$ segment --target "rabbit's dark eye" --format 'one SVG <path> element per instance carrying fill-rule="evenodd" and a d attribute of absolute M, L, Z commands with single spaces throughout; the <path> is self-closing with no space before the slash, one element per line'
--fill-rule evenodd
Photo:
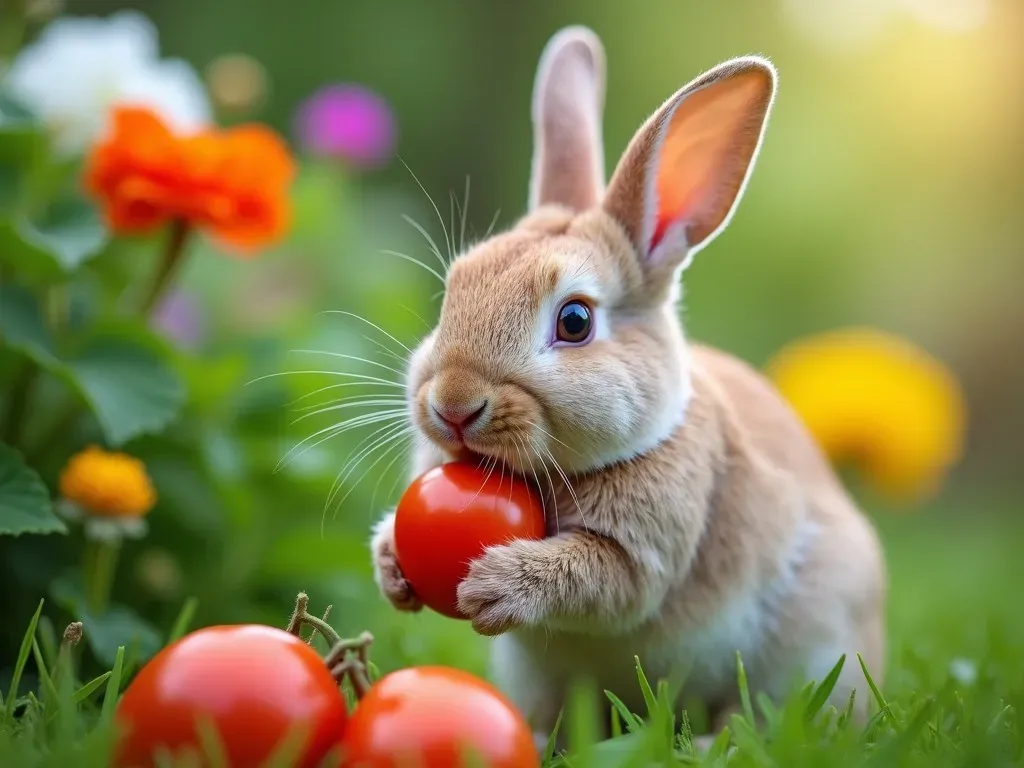
<path fill-rule="evenodd" d="M 592 313 L 589 307 L 583 302 L 579 300 L 573 300 L 563 305 L 558 313 L 557 332 L 557 340 L 572 343 L 580 343 L 585 341 L 590 337 L 592 326 Z"/>

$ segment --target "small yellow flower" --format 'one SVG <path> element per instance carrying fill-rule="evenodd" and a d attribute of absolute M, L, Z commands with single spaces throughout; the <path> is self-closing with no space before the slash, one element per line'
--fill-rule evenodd
<path fill-rule="evenodd" d="M 86 519 L 87 532 L 97 538 L 115 538 L 123 535 L 140 536 L 145 533 L 145 517 L 156 503 L 156 493 L 144 465 L 139 459 L 123 453 L 109 452 L 93 445 L 72 457 L 64 468 L 60 480 L 60 489 L 63 500 L 62 508 L 68 517 Z"/>
<path fill-rule="evenodd" d="M 769 375 L 835 464 L 856 464 L 869 482 L 884 494 L 903 499 L 928 495 L 939 486 L 946 472 L 961 456 L 966 417 L 963 395 L 955 377 L 942 363 L 903 339 L 871 329 L 851 328 L 825 333 L 800 340 L 783 349 L 766 367 Z"/>

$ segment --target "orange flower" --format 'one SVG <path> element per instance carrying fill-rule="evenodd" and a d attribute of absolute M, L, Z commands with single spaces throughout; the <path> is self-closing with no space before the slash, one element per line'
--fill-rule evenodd
<path fill-rule="evenodd" d="M 211 129 L 189 136 L 176 136 L 154 113 L 144 107 L 122 107 L 114 110 L 112 132 L 94 148 L 87 159 L 85 182 L 87 190 L 102 204 L 109 227 L 120 233 L 146 232 L 176 219 L 209 231 L 217 238 L 245 252 L 281 238 L 290 223 L 291 209 L 287 191 L 295 172 L 294 162 L 283 140 L 263 125 L 247 125 L 225 130 Z"/>

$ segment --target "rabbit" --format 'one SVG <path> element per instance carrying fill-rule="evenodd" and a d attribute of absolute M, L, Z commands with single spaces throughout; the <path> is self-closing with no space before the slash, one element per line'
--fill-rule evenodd
<path fill-rule="evenodd" d="M 639 128 L 605 183 L 601 124 L 605 76 L 604 46 L 590 29 L 576 26 L 555 33 L 541 55 L 533 92 L 534 151 L 527 212 L 514 226 L 469 248 L 450 264 L 439 322 L 409 357 L 406 386 L 409 417 L 423 438 L 412 465 L 412 477 L 454 458 L 483 458 L 533 481 L 543 492 L 549 536 L 491 547 L 472 563 L 458 590 L 459 606 L 479 634 L 492 636 L 491 677 L 531 722 L 538 744 L 546 743 L 572 682 L 584 677 L 620 696 L 635 712 L 644 711 L 633 660 L 635 654 L 652 680 L 688 670 L 682 693 L 705 703 L 712 728 L 703 745 L 740 706 L 736 654 L 740 652 L 751 691 L 782 698 L 795 681 L 822 680 L 844 653 L 848 658 L 829 701 L 843 710 L 854 690 L 854 716 L 864 720 L 869 699 L 855 654 L 860 653 L 877 681 L 883 680 L 887 575 L 879 539 L 798 417 L 761 373 L 734 356 L 687 340 L 678 314 L 681 272 L 729 224 L 763 141 L 778 78 L 771 62 L 752 55 L 717 65 L 676 92 Z M 393 511 L 374 524 L 370 543 L 376 584 L 396 609 L 417 612 L 422 606 L 395 557 Z"/>

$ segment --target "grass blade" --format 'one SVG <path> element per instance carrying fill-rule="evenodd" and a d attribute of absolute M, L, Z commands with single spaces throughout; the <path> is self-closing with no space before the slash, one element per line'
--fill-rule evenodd
<path fill-rule="evenodd" d="M 5 722 L 10 722 L 13 716 L 20 682 L 33 644 L 38 623 L 43 609 L 44 601 L 41 599 L 37 608 L 30 621 L 29 625 L 23 638 L 12 676 L 7 698 L 4 715 Z"/>
<path fill-rule="evenodd" d="M 892 712 L 888 703 L 878 688 L 870 674 L 864 661 L 859 651 L 857 657 L 866 681 L 874 697 L 880 708 L 880 712 L 885 714 L 883 716 L 889 718 L 894 726 L 898 726 L 899 724 Z"/>
<path fill-rule="evenodd" d="M 617 738 L 623 735 L 623 728 L 622 719 L 617 709 L 613 706 L 610 712 L 610 732 L 612 738 Z"/>
<path fill-rule="evenodd" d="M 548 765 L 553 759 L 556 750 L 557 740 L 560 729 L 564 711 L 560 710 L 552 731 L 547 741 L 544 752 L 543 764 Z"/>
<path fill-rule="evenodd" d="M 124 661 L 125 647 L 119 646 L 116 653 L 115 662 L 109 678 L 108 678 L 101 710 L 101 720 L 104 722 L 110 722 L 113 716 L 117 703 L 121 681 Z"/>
<path fill-rule="evenodd" d="M 805 709 L 804 716 L 806 721 L 811 721 L 818 713 L 828 700 L 837 682 L 845 663 L 846 656 L 844 653 L 825 678 L 815 689 Z"/>
<path fill-rule="evenodd" d="M 639 656 L 634 656 L 634 661 L 638 679 L 648 711 L 648 716 L 653 716 L 657 710 L 657 703 L 655 695 L 643 670 L 640 661 Z"/>
<path fill-rule="evenodd" d="M 300 753 L 308 742 L 310 734 L 310 723 L 301 722 L 290 728 L 265 763 L 265 768 L 291 768 L 296 765 Z"/>
<path fill-rule="evenodd" d="M 569 703 L 568 707 L 569 725 L 570 752 L 573 756 L 573 764 L 579 761 L 581 765 L 589 765 L 592 750 L 599 740 L 600 723 L 598 716 L 598 697 L 590 680 L 578 680 L 572 687 L 569 693 Z"/>
<path fill-rule="evenodd" d="M 643 722 L 638 716 L 631 712 L 627 706 L 614 693 L 605 689 L 604 693 L 621 718 L 626 724 L 629 731 L 634 732 L 639 731 L 643 726 Z"/>
<path fill-rule="evenodd" d="M 755 717 L 750 695 L 747 677 L 740 653 L 737 649 L 736 658 L 738 683 L 744 717 L 752 728 L 755 724 Z"/>
<path fill-rule="evenodd" d="M 856 689 L 852 689 L 848 701 L 847 705 L 838 722 L 838 728 L 841 730 L 845 730 L 852 721 L 856 697 Z"/>
<path fill-rule="evenodd" d="M 44 656 L 36 639 L 33 639 L 31 649 L 39 674 L 40 679 L 46 692 L 47 697 L 51 706 L 56 708 L 59 701 L 59 695 L 46 664 Z"/>
<path fill-rule="evenodd" d="M 73 695 L 73 700 L 76 704 L 80 704 L 86 700 L 108 680 L 112 673 L 108 671 L 81 686 Z"/>
<path fill-rule="evenodd" d="M 51 669 L 55 668 L 57 663 L 58 647 L 54 626 L 51 620 L 46 615 L 40 617 L 37 629 L 37 637 L 47 665 Z"/>
<path fill-rule="evenodd" d="M 195 615 L 198 605 L 198 600 L 194 597 L 187 598 L 173 624 L 168 640 L 168 645 L 176 641 L 185 635 Z"/>
<path fill-rule="evenodd" d="M 747 754 L 758 765 L 773 765 L 774 761 L 770 757 L 760 736 L 746 720 L 738 715 L 731 715 L 730 720 L 730 726 L 733 732 L 733 739 L 739 749 Z"/>
<path fill-rule="evenodd" d="M 732 737 L 730 728 L 726 725 L 719 733 L 708 750 L 703 761 L 704 764 L 714 764 L 721 760 L 726 756 Z"/>
<path fill-rule="evenodd" d="M 212 720 L 208 715 L 197 719 L 196 727 L 203 756 L 206 758 L 209 768 L 229 768 L 228 757 L 222 740 Z"/>

